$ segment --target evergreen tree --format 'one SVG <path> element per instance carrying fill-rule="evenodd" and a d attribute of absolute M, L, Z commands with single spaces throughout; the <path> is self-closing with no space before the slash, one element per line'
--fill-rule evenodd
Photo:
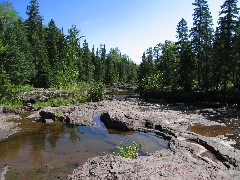
<path fill-rule="evenodd" d="M 82 80 L 83 68 L 82 55 L 80 45 L 80 39 L 82 38 L 80 35 L 80 31 L 75 27 L 77 26 L 73 26 L 68 30 L 67 43 L 67 55 L 66 60 L 64 64 L 64 77 L 68 79 L 65 80 L 67 84 L 68 83 L 75 82 L 77 79 Z M 65 76 L 67 75 L 68 77 Z"/>
<path fill-rule="evenodd" d="M 196 69 L 195 75 L 197 78 L 197 82 L 198 88 L 208 91 L 210 87 L 211 69 L 211 64 L 212 56 L 211 58 L 212 50 L 212 42 L 213 36 L 212 21 L 212 17 L 206 0 L 195 0 L 195 3 L 192 4 L 195 6 L 193 17 L 193 27 L 191 30 L 191 35 L 193 51 L 195 55 L 196 64 L 195 65 L 195 71 Z"/>
<path fill-rule="evenodd" d="M 62 49 L 61 49 L 59 44 L 62 39 L 62 35 L 61 31 L 57 28 L 53 19 L 51 19 L 47 27 L 46 28 L 46 43 L 48 55 L 49 62 L 51 69 L 52 73 L 53 71 L 52 82 L 53 80 L 52 84 L 57 84 L 58 82 L 58 77 L 60 76 L 61 70 L 61 61 L 60 59 L 62 58 L 61 53 Z"/>
<path fill-rule="evenodd" d="M 143 53 L 142 58 L 142 62 L 140 64 L 138 71 L 138 83 L 141 87 L 141 85 L 146 77 L 150 75 L 150 74 L 154 72 L 153 54 L 153 52 L 152 48 L 148 48 L 146 52 Z"/>
<path fill-rule="evenodd" d="M 233 47 L 234 61 L 235 63 L 234 70 L 233 69 L 234 73 L 233 75 L 234 75 L 233 79 L 234 87 L 238 90 L 240 90 L 240 18 L 239 18 L 237 26 L 237 30 L 236 34 L 234 38 Z"/>
<path fill-rule="evenodd" d="M 33 78 L 35 74 L 35 67 L 32 61 L 32 56 L 31 51 L 28 50 L 31 49 L 30 43 L 28 41 L 27 30 L 25 26 L 25 23 L 19 18 L 17 22 L 15 22 L 13 26 L 7 28 L 7 32 L 8 32 L 5 37 L 5 40 L 9 46 L 8 50 L 6 54 L 5 63 L 5 69 L 8 73 L 10 79 L 13 84 L 25 84 L 30 83 L 31 78 Z"/>
<path fill-rule="evenodd" d="M 96 68 L 100 69 L 100 73 L 101 71 L 99 78 L 100 81 L 105 82 L 106 70 L 106 60 L 107 56 L 106 49 L 105 45 L 100 45 L 100 50 L 99 55 L 100 55 L 99 59 L 100 57 L 100 61 L 99 65 L 101 65 L 95 68 L 96 70 Z"/>
<path fill-rule="evenodd" d="M 124 84 L 125 82 L 126 84 L 127 74 L 127 66 L 126 68 L 127 64 L 127 57 L 125 54 L 123 57 L 122 55 L 117 63 L 117 69 L 119 77 L 119 82 Z"/>
<path fill-rule="evenodd" d="M 215 44 L 216 43 L 218 47 L 215 50 L 216 54 L 216 58 L 221 62 L 219 69 L 222 73 L 220 79 L 222 80 L 223 90 L 226 91 L 228 83 L 234 82 L 234 74 L 237 74 L 236 70 L 234 66 L 237 64 L 236 59 L 234 59 L 234 38 L 237 33 L 238 16 L 239 14 L 237 6 L 237 0 L 226 0 L 222 6 L 221 5 L 221 10 L 219 16 L 220 16 L 217 29 L 216 40 Z"/>
<path fill-rule="evenodd" d="M 30 45 L 28 42 L 26 28 L 24 22 L 19 18 L 17 14 L 12 7 L 12 3 L 4 3 L 1 5 L 0 3 L 0 27 L 1 31 L 0 40 L 5 46 L 5 52 L 1 54 L 0 58 L 1 60 L 1 65 L 4 70 L 8 75 L 9 82 L 16 84 L 21 84 L 28 83 L 34 74 L 34 67 L 32 63 L 32 56 L 30 52 L 29 53 Z"/>
<path fill-rule="evenodd" d="M 82 76 L 82 80 L 89 81 L 93 80 L 93 77 L 94 67 L 92 63 L 92 54 L 89 49 L 88 46 L 88 44 L 85 38 L 83 45 L 82 52 L 82 59 L 83 71 L 81 72 Z"/>
<path fill-rule="evenodd" d="M 179 73 L 178 75 L 179 70 L 178 63 L 179 65 L 177 54 L 177 47 L 175 43 L 171 41 L 165 41 L 165 43 L 161 45 L 161 53 L 159 71 L 162 72 L 162 82 L 161 86 L 165 88 L 165 91 L 172 91 L 177 90 L 178 86 Z"/>
<path fill-rule="evenodd" d="M 110 85 L 118 82 L 118 76 L 116 62 L 117 61 L 119 60 L 120 56 L 118 49 L 110 49 L 110 51 L 107 57 L 106 62 L 106 71 L 105 82 L 106 84 L 110 84 Z"/>
<path fill-rule="evenodd" d="M 160 54 L 161 50 L 161 43 L 160 43 L 156 45 L 153 50 L 154 50 L 154 54 L 153 52 L 155 60 L 154 61 L 155 65 L 158 66 L 159 65 L 161 53 Z"/>
<path fill-rule="evenodd" d="M 94 67 L 93 79 L 96 81 L 100 81 L 103 82 L 103 80 L 101 80 L 101 68 L 100 70 L 101 65 L 99 52 L 98 48 L 96 51 L 96 55 L 95 53 L 94 46 L 92 49 L 92 53 L 91 54 L 92 56 L 91 60 L 92 58 L 92 63 Z M 103 65 L 104 67 L 104 64 Z"/>
<path fill-rule="evenodd" d="M 179 82 L 181 89 L 182 87 L 184 91 L 191 91 L 192 87 L 192 83 L 193 79 L 192 78 L 193 64 L 191 54 L 191 47 L 189 39 L 187 23 L 183 18 L 178 24 L 177 29 L 177 35 L 178 41 L 176 44 L 178 47 L 179 65 Z"/>
<path fill-rule="evenodd" d="M 28 17 L 26 21 L 26 23 L 28 31 L 28 37 L 30 44 L 31 42 L 33 58 L 36 69 L 36 75 L 34 79 L 33 80 L 33 84 L 37 87 L 49 87 L 51 82 L 51 74 L 52 74 L 49 63 L 48 59 L 47 50 L 45 43 L 45 33 L 44 28 L 42 23 L 43 19 L 39 11 L 39 5 L 37 1 L 38 0 L 31 0 L 30 2 L 30 6 L 27 6 L 27 13 Z"/>

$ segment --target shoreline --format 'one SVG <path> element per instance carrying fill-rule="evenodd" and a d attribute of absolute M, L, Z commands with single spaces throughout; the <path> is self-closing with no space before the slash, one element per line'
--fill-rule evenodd
<path fill-rule="evenodd" d="M 109 178 L 114 177 L 119 178 L 136 176 L 144 180 L 144 173 L 139 174 L 139 168 L 141 167 L 141 171 L 145 171 L 145 178 L 149 175 L 148 173 L 152 172 L 153 178 L 172 178 L 176 175 L 185 179 L 191 179 L 197 177 L 197 174 L 206 174 L 203 179 L 214 174 L 219 178 L 220 177 L 227 179 L 227 177 L 232 177 L 236 179 L 240 178 L 240 150 L 231 146 L 232 142 L 222 135 L 214 137 L 208 137 L 191 132 L 188 128 L 198 124 L 205 126 L 226 126 L 222 123 L 211 121 L 203 114 L 189 111 L 187 106 L 175 107 L 159 102 L 151 103 L 133 98 L 123 101 L 109 100 L 94 103 L 92 102 L 80 104 L 77 106 L 72 106 L 48 107 L 32 112 L 28 118 L 39 118 L 39 112 L 42 111 L 54 113 L 57 108 L 65 115 L 69 117 L 72 123 L 76 125 L 91 125 L 91 119 L 97 115 L 101 115 L 103 121 L 107 127 L 116 128 L 119 130 L 126 130 L 149 131 L 154 132 L 169 140 L 169 150 L 164 150 L 157 152 L 145 157 L 141 156 L 133 160 L 128 160 L 124 158 L 109 155 L 92 158 L 87 161 L 83 166 L 76 169 L 68 177 L 68 179 L 82 178 L 82 179 L 102 177 L 103 178 Z M 200 168 L 195 171 L 192 176 L 186 176 L 181 169 L 192 168 L 190 167 Z M 164 168 L 166 164 L 179 170 L 173 171 Z M 124 169 L 121 165 L 125 165 L 133 170 L 132 174 Z M 162 171 L 158 167 L 163 167 L 162 176 L 158 176 L 158 171 Z M 109 165 L 114 164 L 114 166 L 109 174 Z M 18 115 L 7 116 L 9 119 L 13 117 L 18 118 Z M 16 129 L 16 124 L 10 127 Z M 89 175 L 90 170 L 95 172 Z M 18 132 L 15 130 L 9 134 Z M 159 163 L 155 163 L 156 159 L 158 159 Z M 173 162 L 177 161 L 179 165 Z M 119 169 L 120 165 L 123 169 Z M 1 121 L 1 126 L 4 121 Z M 3 117 L 4 113 L 0 115 Z"/>

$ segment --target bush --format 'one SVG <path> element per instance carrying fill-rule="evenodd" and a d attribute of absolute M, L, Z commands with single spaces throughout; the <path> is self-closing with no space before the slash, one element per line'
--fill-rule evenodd
<path fill-rule="evenodd" d="M 69 98 L 64 98 L 58 97 L 60 98 L 52 98 L 45 102 L 36 102 L 35 106 L 37 107 L 41 107 L 54 106 L 67 106 L 71 104 L 71 99 Z"/>
<path fill-rule="evenodd" d="M 105 92 L 105 87 L 103 83 L 101 82 L 92 82 L 89 87 L 88 92 L 88 100 L 94 102 L 95 102 L 103 100 Z"/>
<path fill-rule="evenodd" d="M 134 140 L 132 144 L 133 145 L 128 144 L 124 145 L 126 146 L 122 145 L 122 140 L 119 145 L 118 144 L 117 148 L 119 152 L 118 153 L 114 152 L 113 154 L 117 156 L 121 156 L 126 158 L 130 158 L 133 159 L 138 157 L 140 149 L 141 149 L 142 145 L 143 144 L 137 144 Z"/>
<path fill-rule="evenodd" d="M 34 88 L 32 86 L 26 85 L 14 85 L 9 82 L 6 83 L 1 85 L 0 90 L 0 104 L 14 108 L 19 108 L 23 105 L 23 101 L 22 94 L 24 92 L 30 91 Z"/>

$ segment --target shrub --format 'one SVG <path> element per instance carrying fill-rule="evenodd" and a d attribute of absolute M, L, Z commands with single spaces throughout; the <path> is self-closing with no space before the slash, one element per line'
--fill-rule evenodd
<path fill-rule="evenodd" d="M 126 158 L 130 158 L 133 159 L 138 157 L 140 149 L 141 149 L 142 145 L 143 144 L 137 144 L 134 140 L 132 144 L 133 145 L 128 144 L 124 145 L 126 146 L 122 145 L 122 140 L 119 145 L 118 144 L 117 148 L 119 152 L 118 153 L 114 152 L 113 154 L 117 156 L 121 156 Z"/>
<path fill-rule="evenodd" d="M 55 112 L 56 120 L 60 121 L 61 117 L 63 116 L 63 112 L 59 109 L 55 109 L 54 112 Z"/>
<path fill-rule="evenodd" d="M 88 92 L 88 100 L 94 102 L 95 102 L 103 100 L 105 92 L 105 87 L 103 83 L 101 82 L 92 82 L 89 87 Z"/>
<path fill-rule="evenodd" d="M 45 102 L 36 102 L 35 106 L 37 107 L 41 107 L 54 106 L 67 106 L 71 104 L 71 99 L 69 98 L 64 98 L 58 97 L 60 98 L 52 98 Z"/>

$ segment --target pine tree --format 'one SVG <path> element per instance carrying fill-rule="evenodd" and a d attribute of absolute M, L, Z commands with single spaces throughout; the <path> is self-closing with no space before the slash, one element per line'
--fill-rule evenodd
<path fill-rule="evenodd" d="M 117 69 L 119 77 L 119 82 L 123 84 L 126 83 L 127 75 L 127 66 L 126 68 L 127 64 L 127 57 L 125 54 L 123 57 L 122 55 L 117 63 Z"/>
<path fill-rule="evenodd" d="M 34 76 L 34 71 L 35 69 L 32 63 L 32 56 L 30 51 L 29 53 L 30 45 L 27 38 L 27 33 L 25 25 L 21 18 L 17 14 L 12 7 L 12 3 L 3 3 L 3 5 L 0 4 L 0 30 L 1 28 L 0 40 L 4 45 L 5 52 L 0 55 L 1 65 L 4 70 L 7 74 L 8 78 L 11 83 L 18 84 L 22 84 L 29 83 L 30 79 Z"/>
<path fill-rule="evenodd" d="M 239 92 L 240 88 L 240 18 L 239 18 L 237 26 L 237 30 L 236 34 L 234 38 L 233 45 L 233 50 L 235 66 L 234 67 L 234 75 L 233 80 L 234 86 Z"/>
<path fill-rule="evenodd" d="M 80 31 L 75 27 L 77 26 L 73 26 L 68 30 L 67 43 L 67 55 L 66 60 L 64 64 L 64 77 L 66 77 L 66 83 L 76 82 L 77 79 L 82 80 L 83 69 L 82 54 L 80 46 L 80 41 L 82 37 L 80 35 Z M 67 75 L 68 77 L 65 76 Z"/>
<path fill-rule="evenodd" d="M 111 85 L 118 82 L 118 78 L 117 67 L 116 62 L 119 60 L 120 56 L 118 49 L 110 49 L 110 51 L 107 57 L 106 62 L 106 68 L 105 83 Z"/>
<path fill-rule="evenodd" d="M 62 58 L 60 54 L 62 49 L 59 49 L 59 43 L 61 40 L 61 35 L 62 37 L 61 31 L 57 28 L 53 19 L 51 19 L 47 27 L 46 28 L 46 43 L 48 55 L 49 62 L 51 69 L 52 73 L 53 71 L 52 78 L 52 85 L 54 81 L 54 84 L 58 83 L 58 76 L 60 75 L 61 71 L 61 64 L 60 59 Z"/>
<path fill-rule="evenodd" d="M 213 29 L 212 26 L 212 17 L 206 0 L 195 0 L 195 3 L 192 4 L 195 6 L 193 17 L 193 28 L 191 29 L 191 33 L 192 45 L 195 56 L 196 63 L 195 66 L 195 71 L 196 69 L 195 75 L 197 78 L 197 82 L 198 88 L 207 91 L 210 89 L 211 83 L 210 85 L 211 71 L 211 64 L 212 56 L 211 58 L 212 50 Z"/>
<path fill-rule="evenodd" d="M 26 23 L 28 31 L 28 37 L 30 44 L 31 42 L 33 58 L 36 69 L 36 75 L 34 79 L 33 80 L 33 84 L 37 87 L 49 87 L 50 85 L 52 76 L 50 75 L 52 74 L 49 63 L 48 59 L 47 50 L 45 43 L 45 33 L 44 28 L 42 23 L 43 19 L 39 11 L 39 5 L 37 1 L 38 0 L 31 0 L 30 2 L 30 6 L 27 6 L 27 13 L 28 17 L 26 21 Z"/>
<path fill-rule="evenodd" d="M 92 63 L 92 55 L 88 47 L 88 44 L 85 38 L 83 45 L 82 52 L 82 59 L 83 71 L 81 72 L 82 74 L 82 79 L 86 81 L 90 81 L 94 79 L 93 78 L 94 67 Z"/>
<path fill-rule="evenodd" d="M 161 45 L 161 50 L 160 65 L 160 69 L 158 69 L 161 73 L 162 71 L 162 85 L 165 89 L 167 91 L 172 91 L 177 90 L 178 86 L 178 82 L 179 76 L 178 72 L 179 72 L 178 62 L 177 51 L 177 47 L 175 43 L 171 41 L 166 40 L 164 44 Z"/>
<path fill-rule="evenodd" d="M 193 79 L 192 78 L 193 64 L 191 54 L 191 47 L 189 39 L 187 23 L 185 19 L 183 19 L 178 23 L 177 30 L 177 35 L 178 41 L 176 44 L 178 47 L 179 65 L 179 81 L 180 87 L 182 87 L 184 91 L 191 91 L 192 87 L 192 83 Z"/>
<path fill-rule="evenodd" d="M 140 64 L 138 71 L 138 83 L 140 87 L 142 83 L 143 83 L 144 79 L 145 78 L 150 75 L 150 74 L 154 72 L 154 71 L 153 54 L 151 53 L 153 53 L 152 48 L 148 48 L 148 50 L 147 51 L 143 53 L 142 58 L 142 62 Z"/>
<path fill-rule="evenodd" d="M 25 23 L 19 18 L 17 22 L 12 26 L 7 29 L 7 33 L 5 37 L 5 40 L 9 46 L 8 50 L 6 54 L 6 60 L 5 69 L 8 73 L 10 79 L 13 84 L 25 84 L 30 83 L 31 77 L 32 79 L 35 75 L 35 67 L 32 61 L 32 56 L 31 51 L 28 50 L 31 49 L 30 43 L 28 41 L 27 30 L 25 26 Z"/>
<path fill-rule="evenodd" d="M 222 6 L 221 7 L 221 11 L 219 15 L 220 16 L 217 29 L 216 39 L 215 44 L 219 45 L 218 46 L 215 50 L 216 58 L 221 61 L 220 67 L 217 68 L 221 71 L 221 79 L 223 86 L 223 90 L 226 91 L 227 89 L 228 83 L 233 82 L 234 80 L 233 75 L 237 73 L 234 67 L 237 63 L 234 58 L 234 38 L 237 32 L 238 18 L 239 13 L 238 11 L 237 4 L 237 0 L 226 0 Z"/>
<path fill-rule="evenodd" d="M 100 50 L 99 55 L 100 61 L 99 65 L 101 65 L 95 68 L 99 68 L 101 72 L 99 78 L 100 81 L 105 82 L 106 68 L 106 60 L 107 56 L 105 44 L 104 45 L 100 45 Z"/>

